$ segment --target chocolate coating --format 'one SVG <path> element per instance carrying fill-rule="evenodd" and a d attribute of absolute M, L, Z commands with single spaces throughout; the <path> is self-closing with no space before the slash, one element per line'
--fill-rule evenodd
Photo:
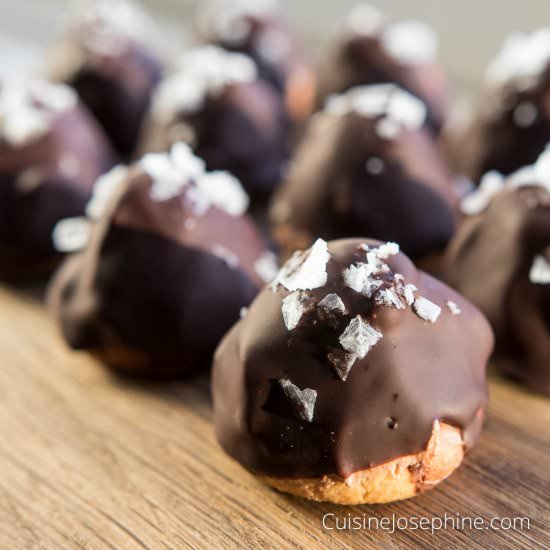
<path fill-rule="evenodd" d="M 254 204 L 265 200 L 283 177 L 290 154 L 290 122 L 282 100 L 272 86 L 258 78 L 256 68 L 251 59 L 241 54 L 231 54 L 212 46 L 208 46 L 190 51 L 182 57 L 182 68 L 166 79 L 157 92 L 143 146 L 143 151 L 161 151 L 178 141 L 186 141 L 200 157 L 204 159 L 209 170 L 227 170 L 238 178 L 251 197 Z M 233 62 L 238 75 L 228 74 L 226 80 L 219 83 L 224 66 Z M 188 86 L 202 92 L 200 99 L 188 100 Z"/>
<path fill-rule="evenodd" d="M 28 108 L 33 113 L 47 117 L 46 125 L 40 135 L 30 135 L 21 142 L 11 143 L 0 134 L 0 278 L 14 280 L 38 279 L 48 275 L 60 259 L 52 240 L 53 229 L 61 219 L 82 215 L 91 194 L 93 185 L 98 176 L 114 165 L 114 154 L 107 139 L 85 108 L 76 104 L 60 112 L 54 112 L 48 105 L 36 100 Z M 16 123 L 23 129 L 24 114 L 15 112 Z"/>
<path fill-rule="evenodd" d="M 465 219 L 449 247 L 447 258 L 447 278 L 451 284 L 477 305 L 487 316 L 495 331 L 497 342 L 497 351 L 509 360 L 497 362 L 508 374 L 526 382 L 535 390 L 550 393 L 550 284 L 536 283 L 530 280 L 530 273 L 536 256 L 545 254 L 550 261 L 550 194 L 539 186 L 526 186 L 518 189 L 506 188 L 499 192 L 482 213 Z"/>
<path fill-rule="evenodd" d="M 216 434 L 225 451 L 253 473 L 284 477 L 312 477 L 335 474 L 345 478 L 353 473 L 424 449 L 431 434 L 433 421 L 438 418 L 461 428 L 466 447 L 470 448 L 479 436 L 486 400 L 485 365 L 493 343 L 489 325 L 477 309 L 450 288 L 417 269 L 405 255 L 399 254 L 386 260 L 391 270 L 384 275 L 384 288 L 391 288 L 390 277 L 399 272 L 406 282 L 417 286 L 419 294 L 440 305 L 442 312 L 435 323 L 425 322 L 409 306 L 400 310 L 375 303 L 373 299 L 344 285 L 343 273 L 352 263 L 365 261 L 366 252 L 359 247 L 365 243 L 375 247 L 380 243 L 355 239 L 335 241 L 329 244 L 326 285 L 302 293 L 305 310 L 295 329 L 287 330 L 281 311 L 283 301 L 290 293 L 280 285 L 263 290 L 251 306 L 248 315 L 231 330 L 216 352 L 213 374 L 213 388 Z M 383 335 L 362 359 L 356 358 L 345 382 L 340 378 L 329 361 L 329 354 L 339 349 L 344 330 L 358 314 Z M 311 422 L 299 415 L 282 388 L 283 380 L 288 380 L 302 391 L 317 392 Z M 329 293 L 336 293 L 344 303 L 345 312 L 328 311 L 319 307 L 319 302 Z M 454 316 L 444 305 L 448 299 L 457 303 L 462 313 Z"/>
<path fill-rule="evenodd" d="M 162 78 L 163 65 L 158 54 L 146 36 L 150 29 L 145 29 L 149 22 L 138 7 L 124 0 L 109 1 L 101 0 L 89 4 L 52 50 L 49 71 L 50 78 L 68 84 L 76 90 L 81 100 L 90 110 L 104 129 L 121 156 L 129 159 L 135 151 L 144 119 L 149 107 L 153 91 Z"/>
<path fill-rule="evenodd" d="M 445 120 L 448 102 L 448 91 L 445 73 L 434 57 L 425 55 L 418 59 L 405 59 L 397 55 L 386 46 L 384 36 L 398 25 L 419 25 L 419 22 L 396 21 L 386 18 L 371 7 L 364 8 L 367 13 L 361 14 L 359 5 L 348 17 L 348 22 L 336 38 L 320 71 L 317 104 L 319 108 L 323 106 L 327 98 L 333 94 L 341 93 L 355 86 L 382 83 L 394 83 L 405 89 L 423 101 L 428 109 L 428 126 L 437 133 L 441 130 Z M 401 49 L 410 53 L 421 40 L 408 34 L 403 38 Z M 429 32 L 423 24 L 421 32 Z M 398 36 L 393 42 L 400 41 Z M 365 18 L 364 22 L 358 20 Z"/>
<path fill-rule="evenodd" d="M 105 212 L 93 229 L 91 240 L 85 250 L 67 261 L 52 284 L 49 298 L 67 341 L 75 349 L 90 351 L 112 368 L 123 373 L 156 377 L 190 375 L 208 370 L 213 351 L 224 334 L 239 317 L 240 310 L 252 300 L 263 282 L 256 264 L 265 252 L 265 245 L 247 216 L 233 216 L 213 205 L 198 209 L 197 191 L 191 181 L 171 198 L 160 201 L 151 198 L 153 180 L 140 166 L 132 168 L 109 200 Z"/>
<path fill-rule="evenodd" d="M 315 115 L 296 154 L 288 177 L 274 198 L 271 214 L 278 236 L 288 250 L 309 245 L 316 236 L 328 239 L 368 235 L 374 238 L 399 242 L 404 252 L 417 259 L 442 250 L 453 235 L 457 200 L 446 164 L 430 132 L 425 129 L 402 129 L 396 137 L 389 139 L 381 136 L 377 128 L 382 116 L 367 117 L 355 112 L 341 115 L 328 112 L 322 112 Z"/>

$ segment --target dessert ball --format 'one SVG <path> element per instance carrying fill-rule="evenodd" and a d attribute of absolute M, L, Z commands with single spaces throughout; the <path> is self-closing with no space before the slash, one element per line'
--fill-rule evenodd
<path fill-rule="evenodd" d="M 169 154 L 150 154 L 129 168 L 120 166 L 98 180 L 93 197 L 87 208 L 88 219 L 71 219 L 61 222 L 56 229 L 56 240 L 64 249 L 74 249 L 75 253 L 60 270 L 51 286 L 49 300 L 67 341 L 73 349 L 89 351 L 117 372 L 133 375 L 157 377 L 187 375 L 208 371 L 214 349 L 224 334 L 239 317 L 241 309 L 247 306 L 264 283 L 276 274 L 274 257 L 266 248 L 254 226 L 245 214 L 249 199 L 235 178 L 224 172 L 205 172 L 203 162 L 192 154 L 185 144 L 176 144 Z"/>
<path fill-rule="evenodd" d="M 51 238 L 54 226 L 61 219 L 82 214 L 91 195 L 93 184 L 99 175 L 114 165 L 114 154 L 106 137 L 86 110 L 78 104 L 77 96 L 70 88 L 36 80 L 24 82 L 5 82 L 0 84 L 0 278 L 17 280 L 42 278 L 47 275 L 59 259 Z"/>
<path fill-rule="evenodd" d="M 477 183 L 486 172 L 495 170 L 508 175 L 524 166 L 534 163 L 550 140 L 550 28 L 545 28 L 529 34 L 514 33 L 507 38 L 496 58 L 491 62 L 486 73 L 484 92 L 470 129 L 466 131 L 462 146 L 462 168 Z"/>
<path fill-rule="evenodd" d="M 318 105 L 322 106 L 327 97 L 333 94 L 343 92 L 357 85 L 384 83 L 395 83 L 421 99 L 427 105 L 427 118 L 428 126 L 437 133 L 443 127 L 448 100 L 446 76 L 437 61 L 438 41 L 436 33 L 431 27 L 420 21 L 406 21 L 390 19 L 368 4 L 359 4 L 350 13 L 334 44 L 327 60 L 323 63 L 319 82 Z"/>
<path fill-rule="evenodd" d="M 73 87 L 104 129 L 118 151 L 124 157 L 129 158 L 135 151 L 141 126 L 150 103 L 152 92 L 162 77 L 162 63 L 159 57 L 157 39 L 153 24 L 139 6 L 127 0 L 96 0 L 79 4 L 65 34 L 52 49 L 48 71 L 49 77 L 57 81 L 66 83 Z"/>
<path fill-rule="evenodd" d="M 480 435 L 487 398 L 485 378 L 486 362 L 494 342 L 489 324 L 474 306 L 444 284 L 417 269 L 395 243 L 352 239 L 327 242 L 318 239 L 310 250 L 297 252 L 252 304 L 248 313 L 226 336 L 214 356 L 213 389 L 216 435 L 226 452 L 263 481 L 279 490 L 315 500 L 347 504 L 378 503 L 408 498 L 431 488 L 453 472 Z"/>
<path fill-rule="evenodd" d="M 452 180 L 432 134 L 426 128 L 426 108 L 420 100 L 394 85 L 385 84 L 354 88 L 342 95 L 332 97 L 324 110 L 313 117 L 290 169 L 289 175 L 274 199 L 271 210 L 276 235 L 284 250 L 289 251 L 309 246 L 317 236 L 328 239 L 365 235 L 382 240 L 399 241 L 405 252 L 415 259 L 428 256 L 442 250 L 453 234 L 456 202 Z"/>
<path fill-rule="evenodd" d="M 272 86 L 258 78 L 257 68 L 253 60 L 244 54 L 228 52 L 216 46 L 206 46 L 190 50 L 180 57 L 176 71 L 163 82 L 155 93 L 150 120 L 145 138 L 144 149 L 148 151 L 161 151 L 180 140 L 188 143 L 205 162 L 209 170 L 226 170 L 237 176 L 253 200 L 265 199 L 283 177 L 289 155 L 290 145 L 290 125 L 281 99 Z"/>
<path fill-rule="evenodd" d="M 200 3 L 197 20 L 198 32 L 202 39 L 232 51 L 242 52 L 253 58 L 257 65 L 260 77 L 273 85 L 285 99 L 289 111 L 293 119 L 301 120 L 310 114 L 314 104 L 316 84 L 316 76 L 305 62 L 299 48 L 280 15 L 278 0 L 204 0 Z"/>
<path fill-rule="evenodd" d="M 465 198 L 462 204 L 465 220 L 450 245 L 447 260 L 447 277 L 450 283 L 478 306 L 487 316 L 494 328 L 500 357 L 497 366 L 513 377 L 524 381 L 535 390 L 550 394 L 550 149 L 546 149 L 534 165 L 522 169 L 505 179 L 498 173 L 487 173 L 477 191 Z"/>

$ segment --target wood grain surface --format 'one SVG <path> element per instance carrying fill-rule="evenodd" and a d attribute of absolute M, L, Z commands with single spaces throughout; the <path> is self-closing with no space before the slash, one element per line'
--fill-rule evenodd
<path fill-rule="evenodd" d="M 550 548 L 550 402 L 496 378 L 491 380 L 491 410 L 481 442 L 454 476 L 435 490 L 410 501 L 381 506 L 348 508 L 311 503 L 279 494 L 262 486 L 219 450 L 213 434 L 208 379 L 184 383 L 145 384 L 115 379 L 88 356 L 67 351 L 41 304 L 22 293 L 0 289 L 0 527 L 0 549 L 65 548 L 225 548 L 469 548 Z M 429 518 L 445 514 L 478 517 L 530 517 L 530 529 L 441 530 L 433 534 L 425 531 L 324 530 L 323 515 L 385 518 L 421 516 Z"/>

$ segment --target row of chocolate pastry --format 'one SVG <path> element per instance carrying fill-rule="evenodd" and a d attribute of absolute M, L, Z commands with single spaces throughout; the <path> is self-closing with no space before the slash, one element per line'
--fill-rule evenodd
<path fill-rule="evenodd" d="M 506 179 L 490 172 L 476 191 L 461 199 L 438 145 L 447 93 L 435 57 L 435 34 L 422 23 L 393 21 L 364 5 L 353 10 L 341 31 L 330 68 L 320 79 L 318 107 L 287 172 L 292 121 L 307 111 L 312 75 L 295 61 L 283 67 L 300 67 L 292 77 L 271 58 L 288 38 L 269 3 L 238 1 L 209 10 L 206 17 L 225 49 L 211 46 L 190 50 L 151 95 L 150 114 L 144 116 L 143 157 L 129 167 L 118 166 L 93 182 L 114 164 L 124 148 L 107 123 L 120 132 L 128 129 L 120 117 L 133 102 L 119 93 L 139 91 L 141 59 L 152 56 L 134 33 L 144 17 L 127 3 L 95 3 L 71 40 L 87 39 L 72 55 L 71 82 L 81 99 L 68 87 L 41 83 L 0 89 L 1 257 L 2 276 L 15 278 L 51 269 L 58 259 L 51 242 L 62 252 L 73 252 L 51 285 L 50 300 L 70 345 L 90 351 L 118 371 L 159 376 L 189 374 L 209 369 L 215 347 L 265 283 L 272 281 L 222 343 L 215 360 L 214 393 L 218 436 L 226 451 L 271 485 L 306 497 L 347 503 L 387 501 L 410 496 L 437 483 L 455 469 L 479 434 L 486 399 L 484 372 L 493 337 L 484 317 L 459 294 L 413 267 L 397 246 L 368 240 L 327 242 L 320 240 L 307 252 L 295 254 L 277 275 L 276 259 L 245 212 L 250 201 L 260 204 L 282 178 L 271 206 L 271 220 L 284 256 L 316 240 L 366 235 L 384 241 L 397 241 L 413 259 L 430 268 L 452 238 L 443 266 L 447 278 L 486 313 L 495 328 L 500 348 L 510 352 L 514 373 L 539 390 L 548 391 L 549 240 L 547 155 L 541 145 L 526 162 L 539 160 Z M 523 56 L 542 55 L 544 34 L 519 38 L 498 57 L 501 68 Z M 507 130 L 522 132 L 522 146 L 528 139 L 524 101 L 499 113 L 516 121 Z M 545 116 L 543 103 L 530 103 L 534 127 Z M 113 141 L 106 139 L 82 103 L 88 104 Z M 501 94 L 519 94 L 509 76 Z M 528 85 L 539 85 L 533 68 Z"/>

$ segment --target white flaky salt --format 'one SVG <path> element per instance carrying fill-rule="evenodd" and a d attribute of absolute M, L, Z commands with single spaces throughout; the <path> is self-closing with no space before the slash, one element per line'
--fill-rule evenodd
<path fill-rule="evenodd" d="M 413 304 L 413 308 L 415 312 L 418 316 L 424 320 L 434 323 L 438 320 L 442 310 L 439 306 L 427 299 L 423 297 L 417 297 Z"/>
<path fill-rule="evenodd" d="M 459 306 L 454 302 L 450 300 L 446 300 L 446 306 L 451 313 L 456 316 L 461 314 L 461 310 Z"/>
<path fill-rule="evenodd" d="M 64 253 L 72 253 L 83 249 L 88 244 L 91 232 L 91 222 L 85 217 L 74 217 L 65 219 L 58 222 L 54 228 L 52 238 L 55 249 L 59 252 Z"/>
<path fill-rule="evenodd" d="M 359 315 L 352 319 L 340 337 L 339 342 L 343 349 L 361 359 L 365 357 L 371 348 L 377 344 L 379 340 L 383 337 L 382 333 L 374 328 Z"/>
<path fill-rule="evenodd" d="M 297 291 L 290 294 L 283 299 L 281 308 L 284 324 L 289 331 L 294 329 L 299 323 L 305 311 L 305 308 L 302 301 L 300 292 Z"/>
<path fill-rule="evenodd" d="M 546 68 L 550 59 L 550 28 L 543 28 L 531 33 L 522 33 L 516 32 L 509 35 L 505 40 L 498 54 L 490 64 L 485 76 L 485 80 L 489 85 L 500 86 L 513 82 L 517 83 L 521 88 L 531 85 Z"/>
<path fill-rule="evenodd" d="M 377 123 L 377 131 L 383 135 L 379 136 L 388 139 L 394 139 L 402 130 L 418 130 L 424 125 L 427 114 L 426 106 L 418 99 L 406 91 L 393 84 L 374 84 L 354 87 L 342 94 L 331 96 L 326 103 L 325 112 L 340 116 L 351 113 L 355 113 L 361 116 L 372 119 L 379 119 Z"/>
<path fill-rule="evenodd" d="M 254 81 L 257 77 L 257 69 L 253 60 L 244 54 L 227 51 L 217 46 L 209 45 L 192 49 L 181 56 L 178 63 L 176 72 L 161 83 L 154 94 L 152 110 L 155 116 L 159 121 L 166 123 L 171 122 L 177 114 L 192 114 L 198 112 L 209 98 L 218 97 L 229 85 L 246 83 Z"/>
<path fill-rule="evenodd" d="M 380 34 L 380 38 L 383 47 L 387 54 L 388 54 L 401 64 L 410 65 L 429 63 L 435 60 L 438 50 L 438 38 L 436 33 L 432 27 L 423 22 L 415 20 L 410 20 L 406 21 L 397 21 L 387 26 Z"/>
<path fill-rule="evenodd" d="M 314 289 L 324 286 L 327 281 L 327 264 L 330 258 L 330 254 L 328 250 L 327 242 L 319 238 L 308 251 L 303 251 L 295 252 L 294 254 L 281 269 L 274 282 L 283 286 L 289 291 Z"/>
<path fill-rule="evenodd" d="M 330 311 L 336 311 L 341 313 L 345 313 L 345 305 L 340 296 L 334 293 L 330 293 L 325 296 L 317 305 L 317 307 Z"/>
<path fill-rule="evenodd" d="M 269 283 L 273 281 L 277 275 L 278 271 L 278 267 L 277 258 L 275 254 L 270 251 L 265 251 L 254 263 L 254 269 L 257 274 L 265 283 Z"/>
<path fill-rule="evenodd" d="M 547 257 L 541 255 L 537 255 L 534 260 L 532 266 L 530 270 L 529 277 L 530 282 L 534 284 L 550 284 L 550 262 Z"/>

